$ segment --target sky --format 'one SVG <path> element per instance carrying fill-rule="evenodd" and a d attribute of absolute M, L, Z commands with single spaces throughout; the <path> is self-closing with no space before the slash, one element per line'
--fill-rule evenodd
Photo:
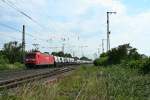
<path fill-rule="evenodd" d="M 33 44 L 39 44 L 39 51 L 45 52 L 60 51 L 63 44 L 65 48 L 65 52 L 71 53 L 77 56 L 83 56 L 81 55 L 87 56 L 91 58 L 95 58 L 98 54 L 98 53 L 102 52 L 101 43 L 102 39 L 106 39 L 106 11 L 115 11 L 118 13 L 110 15 L 110 25 L 111 35 L 110 33 L 111 48 L 116 47 L 121 44 L 130 43 L 130 45 L 138 49 L 139 52 L 143 54 L 150 55 L 150 45 L 149 47 L 150 39 L 149 27 L 150 25 L 150 0 L 0 0 L 0 48 L 2 48 L 4 43 L 11 41 L 17 41 L 21 44 L 22 36 L 22 25 L 26 25 L 26 50 L 30 50 L 30 49 L 34 48 Z M 105 42 L 105 51 L 106 49 L 106 40 Z"/>

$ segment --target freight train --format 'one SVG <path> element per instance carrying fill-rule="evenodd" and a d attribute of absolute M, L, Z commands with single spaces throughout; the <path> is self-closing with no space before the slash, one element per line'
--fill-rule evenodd
<path fill-rule="evenodd" d="M 57 67 L 69 65 L 85 64 L 93 63 L 91 62 L 93 61 L 82 60 L 74 59 L 76 58 L 62 57 L 54 56 L 47 53 L 42 53 L 38 51 L 34 51 L 36 52 L 31 52 L 27 54 L 26 53 L 25 60 L 25 64 L 27 68 L 35 68 L 39 67 L 43 66 L 42 67 L 46 66 L 51 67 L 49 66 Z"/>

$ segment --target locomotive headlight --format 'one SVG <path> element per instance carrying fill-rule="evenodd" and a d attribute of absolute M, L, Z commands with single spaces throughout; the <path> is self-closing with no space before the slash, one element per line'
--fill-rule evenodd
<path fill-rule="evenodd" d="M 26 59 L 26 61 L 35 61 L 35 59 Z"/>
<path fill-rule="evenodd" d="M 35 59 L 31 59 L 31 61 L 35 61 Z"/>

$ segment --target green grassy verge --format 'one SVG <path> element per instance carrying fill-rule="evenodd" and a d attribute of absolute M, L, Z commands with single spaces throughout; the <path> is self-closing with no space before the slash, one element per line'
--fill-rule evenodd
<path fill-rule="evenodd" d="M 9 70 L 15 70 L 24 69 L 26 67 L 22 64 L 17 62 L 13 64 L 0 64 L 0 71 Z"/>
<path fill-rule="evenodd" d="M 137 70 L 126 69 L 121 67 L 122 66 L 101 67 L 95 67 L 93 66 L 89 67 L 85 67 L 83 66 L 77 70 L 72 73 L 71 75 L 66 77 L 62 80 L 53 85 L 43 85 L 39 84 L 31 85 L 26 85 L 19 89 L 18 89 L 17 93 L 15 93 L 11 95 L 6 92 L 6 91 L 1 94 L 1 99 L 4 100 L 146 100 L 150 99 L 150 75 L 145 75 L 145 76 L 138 74 Z"/>

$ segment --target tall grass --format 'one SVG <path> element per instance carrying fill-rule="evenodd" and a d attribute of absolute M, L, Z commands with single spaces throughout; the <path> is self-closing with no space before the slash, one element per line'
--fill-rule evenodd
<path fill-rule="evenodd" d="M 6 96 L 6 92 L 2 93 L 1 99 L 5 99 L 22 100 L 146 100 L 150 99 L 150 75 L 147 75 L 143 76 L 139 74 L 138 75 L 138 70 L 128 69 L 121 66 L 105 67 L 93 67 L 95 66 L 87 67 L 84 66 L 73 72 L 70 76 L 65 77 L 64 79 L 57 82 L 56 84 L 52 85 L 46 85 L 38 84 L 32 85 L 30 84 L 26 85 L 21 88 L 19 88 L 17 92 L 13 94 L 7 94 Z"/>
<path fill-rule="evenodd" d="M 6 63 L 0 64 L 0 71 L 9 70 L 14 70 L 25 69 L 25 65 L 18 62 L 17 62 L 13 64 Z"/>
<path fill-rule="evenodd" d="M 7 56 L 1 55 L 0 56 L 0 71 L 6 70 L 10 70 L 23 69 L 25 68 L 24 64 L 18 63 L 20 62 L 10 63 L 9 60 L 5 57 Z"/>

